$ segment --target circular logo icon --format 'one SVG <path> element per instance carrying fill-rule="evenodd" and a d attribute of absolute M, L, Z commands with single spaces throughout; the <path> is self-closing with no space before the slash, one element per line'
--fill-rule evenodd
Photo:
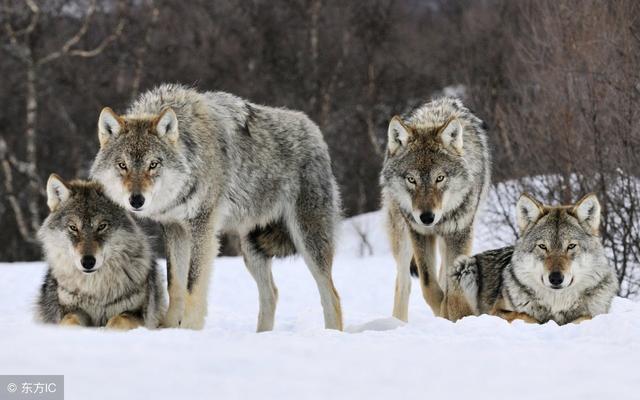
<path fill-rule="evenodd" d="M 7 386 L 7 391 L 10 393 L 15 393 L 17 390 L 17 385 L 14 383 L 9 383 Z"/>

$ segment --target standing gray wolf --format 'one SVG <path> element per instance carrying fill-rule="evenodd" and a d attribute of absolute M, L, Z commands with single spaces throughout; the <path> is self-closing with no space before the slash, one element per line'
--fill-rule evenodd
<path fill-rule="evenodd" d="M 571 322 L 578 322 L 609 311 L 612 299 L 618 291 L 618 281 L 613 268 L 606 258 L 599 234 L 600 206 L 596 196 L 590 193 L 572 206 L 546 206 L 524 193 L 517 204 L 517 221 L 521 235 L 514 246 L 489 251 L 470 257 L 462 257 L 455 265 L 450 278 L 448 297 L 452 297 L 454 303 L 458 305 L 456 314 L 449 314 L 450 319 L 455 320 L 467 315 L 492 314 L 508 320 L 521 319 L 530 322 L 542 323 L 552 320 L 561 325 Z"/>
<path fill-rule="evenodd" d="M 391 120 L 388 130 L 388 146 L 381 175 L 383 206 L 387 219 L 387 227 L 393 254 L 397 264 L 397 273 L 393 314 L 398 319 L 408 321 L 408 303 L 411 285 L 410 266 L 417 269 L 424 298 L 435 314 L 446 317 L 448 307 L 442 303 L 448 268 L 459 255 L 471 253 L 474 221 L 478 208 L 484 200 L 490 181 L 490 159 L 484 123 L 467 109 L 459 100 L 452 98 L 442 98 L 422 105 L 403 118 L 396 116 Z M 440 285 L 435 275 L 436 240 L 440 238 Z"/>
<path fill-rule="evenodd" d="M 94 182 L 76 180 L 66 183 L 53 173 L 47 183 L 48 205 L 51 211 L 38 233 L 49 265 L 41 290 L 37 306 L 38 319 L 46 323 L 57 323 L 65 325 L 102 326 L 118 329 L 130 329 L 142 326 L 155 329 L 158 325 L 166 308 L 166 295 L 147 241 L 143 233 L 131 216 L 105 196 L 100 185 Z"/>
<path fill-rule="evenodd" d="M 106 107 L 98 118 L 100 149 L 92 168 L 92 176 L 103 184 L 109 197 L 137 215 L 160 222 L 163 228 L 167 253 L 170 305 L 164 325 L 198 329 L 203 328 L 207 305 L 207 290 L 210 265 L 218 249 L 218 233 L 235 232 L 241 237 L 241 248 L 247 268 L 257 282 L 259 297 L 258 331 L 272 330 L 278 293 L 272 276 L 271 263 L 273 256 L 284 256 L 298 252 L 303 256 L 317 284 L 324 313 L 325 328 L 342 329 L 341 302 L 332 280 L 332 264 L 334 253 L 334 236 L 339 218 L 339 195 L 333 175 L 327 146 L 318 127 L 303 113 L 257 105 L 223 92 L 199 92 L 182 86 L 165 84 L 142 95 L 122 117 Z"/>

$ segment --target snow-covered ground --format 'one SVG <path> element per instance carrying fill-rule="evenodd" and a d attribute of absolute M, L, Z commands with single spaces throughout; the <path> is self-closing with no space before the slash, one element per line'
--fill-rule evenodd
<path fill-rule="evenodd" d="M 468 317 L 455 324 L 433 316 L 422 299 L 416 281 L 410 304 L 410 323 L 405 324 L 391 318 L 395 270 L 377 212 L 346 221 L 334 269 L 335 282 L 341 295 L 347 332 L 324 331 L 317 289 L 301 259 L 293 258 L 274 262 L 274 276 L 280 292 L 275 332 L 254 334 L 257 312 L 257 289 L 239 258 L 218 258 L 210 287 L 208 320 L 204 331 L 169 330 L 151 331 L 141 329 L 124 333 L 93 329 L 67 329 L 36 325 L 32 319 L 32 305 L 45 268 L 42 263 L 0 264 L 0 374 L 65 374 L 66 399 L 177 399 L 435 399 L 640 399 L 640 303 L 617 298 L 611 313 L 579 325 L 530 325 L 518 322 L 511 325 L 492 316 Z M 354 225 L 369 231 L 368 238 L 374 248 L 374 255 L 360 257 L 360 246 Z M 489 232 L 478 231 L 476 250 L 488 249 L 492 244 Z"/>

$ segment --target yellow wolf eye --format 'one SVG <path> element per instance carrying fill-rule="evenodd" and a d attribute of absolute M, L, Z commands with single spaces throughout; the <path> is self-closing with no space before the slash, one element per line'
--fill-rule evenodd
<path fill-rule="evenodd" d="M 542 244 L 538 244 L 538 247 L 541 249 L 546 251 L 547 249 L 546 245 Z"/>
<path fill-rule="evenodd" d="M 441 175 L 436 178 L 436 183 L 442 182 L 445 178 L 445 176 L 443 175 Z"/>
<path fill-rule="evenodd" d="M 570 250 L 575 248 L 576 246 L 576 244 L 572 243 L 568 245 L 567 249 Z"/>
<path fill-rule="evenodd" d="M 107 224 L 105 223 L 103 223 L 99 225 L 97 229 L 98 232 L 105 230 L 107 228 Z"/>
<path fill-rule="evenodd" d="M 69 225 L 68 227 L 70 231 L 75 232 L 79 231 L 78 230 L 76 226 L 74 225 Z"/>
<path fill-rule="evenodd" d="M 150 170 L 154 169 L 158 166 L 158 162 L 154 161 L 150 163 L 149 168 Z"/>
<path fill-rule="evenodd" d="M 406 179 L 409 183 L 415 185 L 416 183 L 416 182 L 415 178 L 411 176 L 407 176 Z"/>
<path fill-rule="evenodd" d="M 119 164 L 118 162 L 118 167 L 123 170 L 126 170 L 127 168 L 126 164 L 122 162 L 120 162 Z"/>

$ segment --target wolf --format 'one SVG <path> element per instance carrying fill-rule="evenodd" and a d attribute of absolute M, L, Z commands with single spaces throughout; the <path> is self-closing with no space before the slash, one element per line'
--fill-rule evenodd
<path fill-rule="evenodd" d="M 342 330 L 342 316 L 339 296 L 332 279 L 332 266 L 340 203 L 337 185 L 331 170 L 328 148 L 318 127 L 304 113 L 258 105 L 224 92 L 201 92 L 180 85 L 164 84 L 140 96 L 122 116 L 105 107 L 100 115 L 98 125 L 100 147 L 90 174 L 105 186 L 107 195 L 135 215 L 159 222 L 163 228 L 167 255 L 170 305 L 163 325 L 196 329 L 203 328 L 207 307 L 207 289 L 210 266 L 218 248 L 218 234 L 235 232 L 241 239 L 241 249 L 246 266 L 257 283 L 259 299 L 258 331 L 273 330 L 278 292 L 271 271 L 271 259 L 297 253 L 302 255 L 319 289 L 326 328 Z"/>
<path fill-rule="evenodd" d="M 388 144 L 381 174 L 383 211 L 386 217 L 386 226 L 397 268 L 393 316 L 404 321 L 408 321 L 408 303 L 411 285 L 410 269 L 417 269 L 424 298 L 435 314 L 447 317 L 447 306 L 442 304 L 448 269 L 459 255 L 470 254 L 476 213 L 484 200 L 490 183 L 491 162 L 486 133 L 486 125 L 456 98 L 444 97 L 424 104 L 402 117 L 396 116 L 391 119 L 388 129 Z M 439 279 L 435 274 L 436 248 L 439 241 L 441 263 Z"/>
<path fill-rule="evenodd" d="M 599 234 L 600 214 L 600 205 L 596 196 L 590 193 L 575 204 L 567 206 L 554 206 L 544 205 L 526 193 L 520 197 L 517 206 L 517 223 L 521 234 L 515 245 L 482 253 L 471 257 L 462 257 L 456 263 L 450 276 L 448 297 L 452 297 L 458 312 L 448 316 L 454 321 L 467 315 L 492 314 L 508 320 L 520 319 L 534 323 L 544 323 L 552 320 L 561 325 L 572 322 L 577 323 L 607 312 L 618 289 L 618 281 L 614 269 L 607 260 Z"/>
<path fill-rule="evenodd" d="M 37 319 L 45 323 L 113 328 L 126 330 L 144 326 L 148 328 L 157 328 L 166 308 L 166 293 L 151 253 L 149 244 L 143 232 L 129 214 L 106 197 L 101 186 L 96 182 L 76 180 L 67 183 L 53 173 L 46 184 L 47 202 L 50 212 L 38 232 L 39 239 L 42 243 L 48 266 L 37 304 Z"/>

